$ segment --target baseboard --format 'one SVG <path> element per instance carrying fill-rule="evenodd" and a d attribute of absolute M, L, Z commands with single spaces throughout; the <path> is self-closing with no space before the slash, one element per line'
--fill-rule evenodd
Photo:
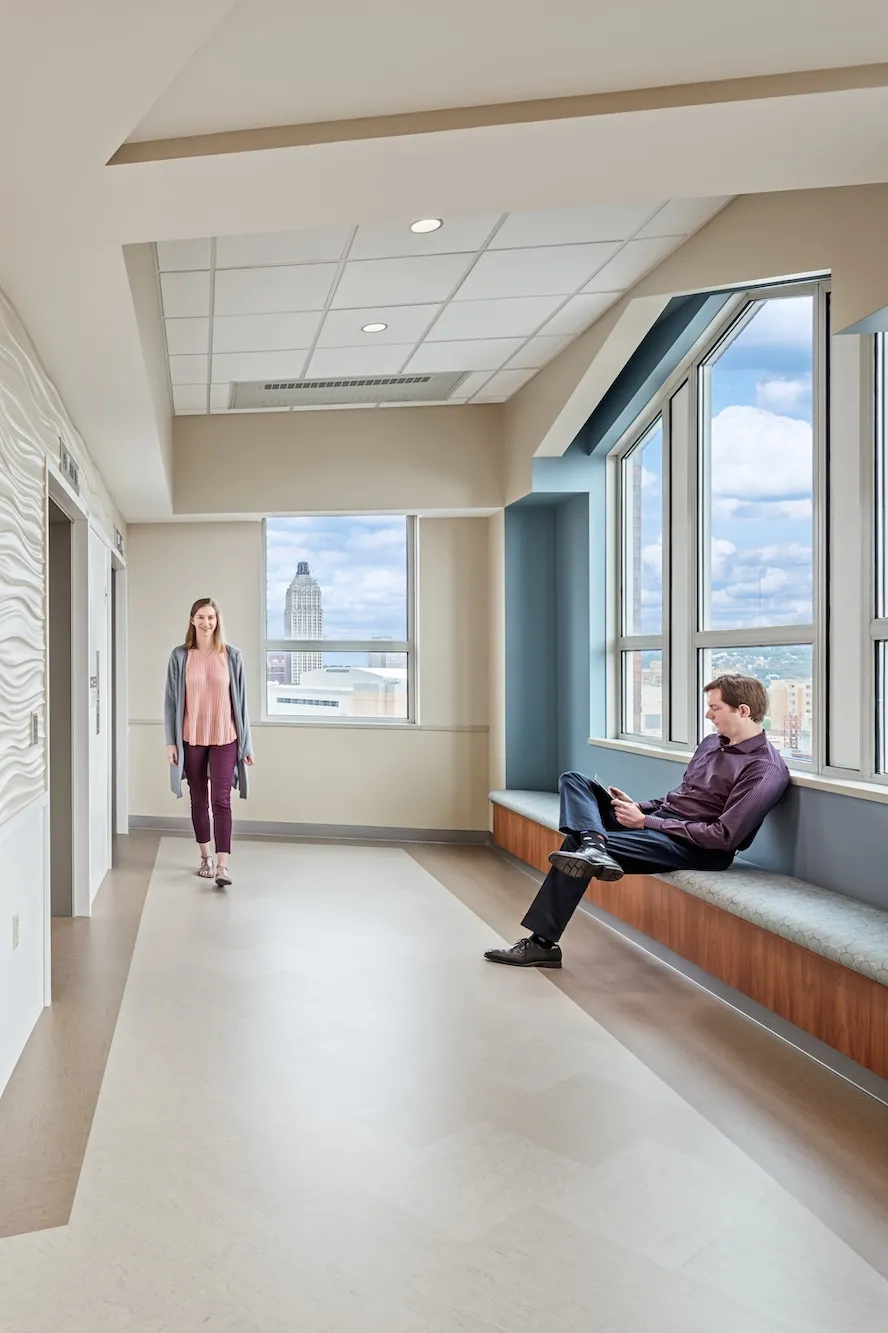
<path fill-rule="evenodd" d="M 282 840 L 309 840 L 399 843 L 435 843 L 485 845 L 491 841 L 488 830 L 425 829 L 331 824 L 317 824 L 244 820 L 237 819 L 233 830 L 236 837 L 277 839 Z M 191 822 L 187 817 L 169 817 L 131 816 L 129 823 L 130 831 L 145 830 L 168 834 L 193 836 Z"/>
<path fill-rule="evenodd" d="M 888 1081 L 714 976 L 630 925 L 584 898 L 579 908 L 600 924 L 738 1012 L 880 1102 L 888 1106 Z M 524 873 L 538 886 L 544 879 L 543 874 L 494 843 L 493 850 L 511 865 Z"/>

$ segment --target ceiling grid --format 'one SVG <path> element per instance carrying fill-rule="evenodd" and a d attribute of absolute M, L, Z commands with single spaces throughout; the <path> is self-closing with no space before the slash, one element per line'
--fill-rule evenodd
<path fill-rule="evenodd" d="M 505 402 L 645 274 L 713 215 L 727 200 L 711 198 L 445 219 L 438 230 L 416 235 L 408 222 L 304 232 L 210 238 L 157 243 L 156 252 L 174 410 L 178 415 L 228 412 L 231 384 L 244 381 L 457 372 L 467 375 L 447 402 Z M 375 333 L 362 332 L 367 324 L 384 325 Z"/>

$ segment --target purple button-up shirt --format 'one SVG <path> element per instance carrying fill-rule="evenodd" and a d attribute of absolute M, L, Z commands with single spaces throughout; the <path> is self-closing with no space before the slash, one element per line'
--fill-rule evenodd
<path fill-rule="evenodd" d="M 789 785 L 789 771 L 764 734 L 759 734 L 735 745 L 719 735 L 710 735 L 702 741 L 686 771 L 681 785 L 662 799 L 639 803 L 646 817 L 644 827 L 686 839 L 703 848 L 733 852 L 747 845 L 768 812 L 780 799 Z"/>

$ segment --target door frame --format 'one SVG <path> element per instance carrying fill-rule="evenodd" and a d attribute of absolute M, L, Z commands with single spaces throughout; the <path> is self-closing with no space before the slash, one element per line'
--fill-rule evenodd
<path fill-rule="evenodd" d="M 112 834 L 117 835 L 129 834 L 129 725 L 127 647 L 128 588 L 126 561 L 113 546 L 111 552 L 111 572 L 113 605 L 112 626 L 112 653 L 114 680 L 111 721 L 113 766 L 112 770 L 113 792 L 113 815 Z"/>
<path fill-rule="evenodd" d="M 52 501 L 71 520 L 71 689 L 72 831 L 72 913 L 74 917 L 91 915 L 89 841 L 90 837 L 89 730 L 91 716 L 89 688 L 89 516 L 80 499 L 61 474 L 48 466 L 46 490 L 46 528 L 48 532 L 48 499 Z M 49 941 L 51 925 L 51 903 L 47 902 L 46 930 Z M 48 686 L 49 637 L 46 633 L 46 681 Z M 52 814 L 50 810 L 45 833 L 48 842 Z M 50 748 L 47 744 L 47 784 L 49 779 Z M 47 845 L 46 858 L 49 865 L 50 852 Z"/>

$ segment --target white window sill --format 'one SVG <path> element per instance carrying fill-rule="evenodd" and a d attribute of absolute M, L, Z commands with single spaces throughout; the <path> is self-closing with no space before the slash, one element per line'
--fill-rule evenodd
<path fill-rule="evenodd" d="M 857 799 L 861 799 L 888 805 L 888 784 L 866 781 L 794 770 L 791 774 L 792 785 Z M 589 738 L 588 744 L 605 749 L 611 749 L 646 757 L 686 764 L 692 757 L 692 750 L 673 749 L 644 742 L 610 738 Z"/>

